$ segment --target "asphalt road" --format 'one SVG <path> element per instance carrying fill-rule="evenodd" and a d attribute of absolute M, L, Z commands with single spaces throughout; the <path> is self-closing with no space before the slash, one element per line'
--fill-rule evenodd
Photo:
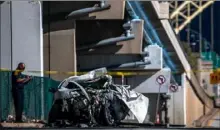
<path fill-rule="evenodd" d="M 70 127 L 68 128 L 8 128 L 10 129 L 25 130 L 25 129 L 29 130 L 27 129 L 31 130 L 29 129 L 33 130 L 37 129 L 42 130 L 67 130 L 67 129 L 71 130 L 69 129 L 74 130 L 81 130 L 79 129 L 84 130 L 147 130 L 145 129 L 152 130 L 184 130 L 182 129 L 187 130 L 207 130 L 214 129 L 216 130 L 216 128 L 192 128 L 176 127 L 172 127 L 168 128 L 162 127 L 164 128 L 156 127 L 140 127 L 142 128 L 134 127 L 128 127 L 120 128 L 114 127 L 116 128 L 108 127 L 98 127 L 82 128 Z"/>
<path fill-rule="evenodd" d="M 69 129 L 74 130 L 81 130 L 79 129 L 83 130 L 81 129 L 86 130 L 92 130 L 90 129 L 94 130 L 98 130 L 102 129 L 109 130 L 147 130 L 145 129 L 154 130 L 184 130 L 182 129 L 187 130 L 202 130 L 200 129 L 205 130 L 209 130 L 214 128 L 55 128 L 57 129 L 53 128 L 42 128 L 39 130 L 53 130 L 51 129 L 56 130 L 65 130 Z M 21 128 L 18 130 L 22 130 L 27 129 L 29 128 Z M 30 130 L 34 130 L 34 128 L 30 128 L 29 130 L 32 129 Z M 13 128 L 13 130 L 15 129 L 17 128 Z M 216 130 L 216 128 L 214 129 Z"/>
<path fill-rule="evenodd" d="M 5 128 L 1 127 L 0 129 L 11 129 L 24 130 L 24 129 L 31 130 L 29 129 L 33 130 L 35 129 L 46 130 L 65 130 L 69 129 L 74 130 L 81 130 L 79 129 L 88 130 L 147 130 L 145 129 L 154 130 L 166 130 L 164 129 L 169 130 L 184 130 L 182 129 L 189 130 L 194 129 L 199 130 L 203 129 L 204 130 L 209 130 L 213 128 L 187 128 L 183 126 L 177 125 L 170 125 L 169 129 L 168 127 L 167 129 L 165 125 L 148 126 L 144 125 L 145 126 L 141 125 L 122 125 L 124 126 L 114 127 L 86 127 L 82 128 L 76 127 L 58 128 L 45 127 L 41 128 L 40 127 L 38 128 L 34 128 L 31 126 L 29 126 L 33 128 L 27 128 L 27 125 L 26 128 L 22 127 L 18 128 L 19 127 L 7 126 L 8 127 L 12 127 L 10 128 Z"/>

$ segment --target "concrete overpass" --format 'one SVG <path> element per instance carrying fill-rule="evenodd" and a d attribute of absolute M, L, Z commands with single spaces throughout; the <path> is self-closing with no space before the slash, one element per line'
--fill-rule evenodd
<path fill-rule="evenodd" d="M 172 59 L 177 59 L 179 60 L 175 60 L 178 65 L 184 68 L 184 70 L 186 74 L 187 81 L 189 82 L 191 88 L 187 88 L 190 92 L 191 90 L 189 89 L 192 89 L 194 93 L 193 94 L 188 92 L 186 96 L 190 97 L 188 101 L 187 102 L 186 100 L 188 108 L 187 106 L 188 113 L 187 111 L 187 116 L 193 115 L 193 111 L 190 110 L 195 109 L 199 109 L 190 102 L 190 100 L 199 100 L 203 105 L 204 109 L 200 116 L 205 117 L 207 116 L 207 109 L 213 112 L 214 112 L 213 107 L 214 107 L 213 100 L 204 90 L 199 84 L 199 82 L 195 74 L 191 72 L 193 71 L 188 61 L 188 56 L 184 54 L 184 49 L 183 51 L 182 46 L 170 24 L 169 20 L 165 19 L 159 19 L 160 13 L 160 5 L 158 1 L 151 1 L 150 4 L 145 4 L 143 5 L 146 12 L 151 20 L 153 25 L 156 29 L 160 37 L 162 42 L 163 42 L 164 48 L 168 48 L 168 50 L 172 55 L 171 54 Z"/>

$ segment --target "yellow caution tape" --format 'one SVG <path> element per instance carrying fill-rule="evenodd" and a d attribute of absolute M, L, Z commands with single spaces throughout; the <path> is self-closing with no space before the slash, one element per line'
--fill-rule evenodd
<path fill-rule="evenodd" d="M 143 72 L 109 72 L 107 73 L 111 75 L 124 76 L 140 75 L 146 75 L 152 74 L 156 73 L 151 71 L 149 72 L 147 72 L 143 71 L 145 72 L 141 71 Z M 45 71 L 42 73 L 47 74 L 51 74 L 49 75 L 57 74 L 72 75 L 80 75 L 88 73 L 86 72 L 75 72 L 69 71 L 69 72 L 53 71 Z M 192 71 L 188 71 L 188 72 L 192 73 L 191 72 L 197 73 L 195 72 L 211 72 L 209 73 L 216 72 L 220 72 L 220 69 L 216 69 L 218 70 L 200 70 Z M 10 72 L 10 70 L 5 68 L 1 68 L 0 71 L 5 72 Z M 176 74 L 180 74 L 186 72 L 186 71 L 180 71 L 178 72 L 172 72 L 170 73 Z M 41 73 L 41 71 L 26 71 L 24 72 L 37 73 Z"/>

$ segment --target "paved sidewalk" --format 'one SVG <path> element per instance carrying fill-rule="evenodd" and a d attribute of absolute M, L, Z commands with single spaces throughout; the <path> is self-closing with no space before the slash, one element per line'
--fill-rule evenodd
<path fill-rule="evenodd" d="M 43 128 L 44 126 L 44 124 L 38 123 L 1 123 L 0 125 L 0 129 L 1 127 L 6 128 Z"/>
<path fill-rule="evenodd" d="M 220 128 L 220 111 L 213 119 L 209 121 L 209 126 L 211 127 Z"/>

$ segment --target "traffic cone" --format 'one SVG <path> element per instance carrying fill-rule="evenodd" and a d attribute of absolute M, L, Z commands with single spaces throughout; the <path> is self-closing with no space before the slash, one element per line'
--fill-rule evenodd
<path fill-rule="evenodd" d="M 157 114 L 155 124 L 160 124 L 160 119 L 159 114 Z"/>

